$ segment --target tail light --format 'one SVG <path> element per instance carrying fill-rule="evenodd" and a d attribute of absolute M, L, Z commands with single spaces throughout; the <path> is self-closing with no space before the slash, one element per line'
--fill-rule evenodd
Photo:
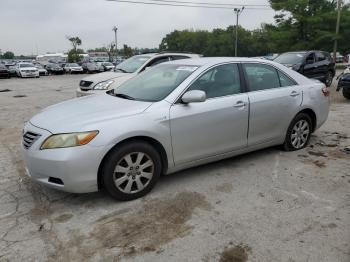
<path fill-rule="evenodd" d="M 330 92 L 328 88 L 327 87 L 323 87 L 322 90 L 323 95 L 326 97 L 328 97 L 330 94 Z"/>

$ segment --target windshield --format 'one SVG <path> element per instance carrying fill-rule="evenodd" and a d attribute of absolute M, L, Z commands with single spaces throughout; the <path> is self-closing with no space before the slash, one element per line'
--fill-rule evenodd
<path fill-rule="evenodd" d="M 38 69 L 43 69 L 43 66 L 41 65 L 36 65 L 35 67 Z"/>
<path fill-rule="evenodd" d="M 79 65 L 75 63 L 72 63 L 67 65 L 70 67 L 78 67 Z"/>
<path fill-rule="evenodd" d="M 151 58 L 151 56 L 135 56 L 133 57 L 132 57 L 119 64 L 118 65 L 115 70 L 118 71 L 118 70 L 125 73 L 133 73 L 137 71 L 145 62 Z"/>
<path fill-rule="evenodd" d="M 108 66 L 114 66 L 112 63 L 106 62 L 104 63 L 103 64 L 103 65 Z"/>
<path fill-rule="evenodd" d="M 35 67 L 33 66 L 35 65 L 31 64 L 27 63 L 29 64 L 20 64 L 20 68 L 22 68 Z"/>
<path fill-rule="evenodd" d="M 135 77 L 127 81 L 120 86 L 116 86 L 111 95 L 115 95 L 121 97 L 133 100 L 148 101 L 154 102 L 163 100 L 167 96 L 174 90 L 189 76 L 199 67 L 197 66 L 167 65 L 163 64 L 155 67 L 142 73 Z"/>
<path fill-rule="evenodd" d="M 282 54 L 273 60 L 276 62 L 283 64 L 288 64 L 293 65 L 302 63 L 304 55 L 304 53 L 286 53 Z"/>

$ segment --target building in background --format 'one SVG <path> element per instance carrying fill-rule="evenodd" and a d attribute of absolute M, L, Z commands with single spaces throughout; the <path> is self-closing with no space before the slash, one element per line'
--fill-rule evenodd
<path fill-rule="evenodd" d="M 49 54 L 38 55 L 35 60 L 41 63 L 58 62 L 67 62 L 68 56 L 67 54 L 61 53 L 47 53 Z"/>

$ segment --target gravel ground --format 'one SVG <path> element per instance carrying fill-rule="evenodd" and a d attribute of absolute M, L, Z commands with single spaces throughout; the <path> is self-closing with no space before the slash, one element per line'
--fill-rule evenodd
<path fill-rule="evenodd" d="M 331 93 L 332 104 L 329 118 L 325 125 L 312 136 L 310 146 L 298 152 L 284 152 L 275 147 L 267 149 L 181 172 L 162 178 L 152 193 L 141 199 L 130 202 L 116 202 L 103 192 L 78 195 L 65 193 L 46 188 L 34 183 L 25 175 L 20 149 L 22 123 L 46 106 L 74 97 L 74 91 L 82 76 L 67 75 L 44 77 L 37 79 L 0 79 L 0 90 L 9 89 L 9 92 L 0 92 L 0 261 L 213 261 L 285 261 L 350 262 L 350 156 L 342 150 L 350 144 L 350 103 L 332 88 Z"/>

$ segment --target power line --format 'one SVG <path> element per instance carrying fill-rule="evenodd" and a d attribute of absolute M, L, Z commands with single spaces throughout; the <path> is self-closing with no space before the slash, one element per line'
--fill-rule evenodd
<path fill-rule="evenodd" d="M 242 4 L 238 4 L 220 3 L 200 2 L 183 1 L 167 0 L 166 0 L 149 0 L 147 1 L 158 2 L 172 3 L 183 4 L 187 4 L 204 5 L 220 6 L 233 7 L 242 6 Z M 261 7 L 270 7 L 270 5 L 262 4 L 244 4 L 244 6 Z"/>
<path fill-rule="evenodd" d="M 123 3 L 140 4 L 147 5 L 166 6 L 179 7 L 183 7 L 200 8 L 215 9 L 219 9 L 232 10 L 234 7 L 234 5 L 231 6 L 233 7 L 220 6 L 213 4 L 212 5 L 212 6 L 207 5 L 191 4 L 178 4 L 172 1 L 174 3 L 170 3 L 170 0 L 168 3 L 162 2 L 164 3 L 156 2 L 147 2 L 141 1 L 123 0 L 105 0 L 108 1 Z M 271 10 L 271 8 L 249 6 L 245 8 L 247 9 L 258 10 Z M 151 1 L 155 1 L 153 0 L 148 0 Z M 239 6 L 237 5 L 236 5 L 235 6 Z"/>

